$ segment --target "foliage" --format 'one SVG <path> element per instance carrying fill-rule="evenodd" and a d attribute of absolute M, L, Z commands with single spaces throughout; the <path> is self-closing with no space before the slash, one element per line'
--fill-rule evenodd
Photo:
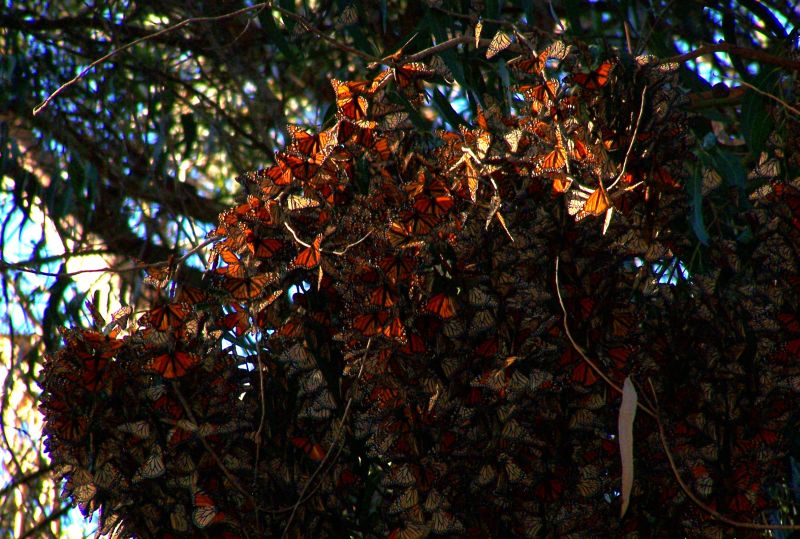
<path fill-rule="evenodd" d="M 793 443 L 794 412 L 785 405 L 795 390 L 797 343 L 797 123 L 774 98 L 792 101 L 794 78 L 768 69 L 787 35 L 774 15 L 749 6 L 680 15 L 687 46 L 694 30 L 714 28 L 737 46 L 721 72 L 738 73 L 755 90 L 708 88 L 696 71 L 635 54 L 612 33 L 630 19 L 643 45 L 663 56 L 673 44 L 660 23 L 677 19 L 670 10 L 566 9 L 569 33 L 557 41 L 549 12 L 490 4 L 472 13 L 460 5 L 391 4 L 374 12 L 358 4 L 321 6 L 300 16 L 290 6 L 201 21 L 144 40 L 70 87 L 37 116 L 35 128 L 14 121 L 5 163 L 15 202 L 31 220 L 31 200 L 41 200 L 67 251 L 80 253 L 100 237 L 103 253 L 164 261 L 175 248 L 199 241 L 169 225 L 181 213 L 208 222 L 224 206 L 206 203 L 214 195 L 208 180 L 256 162 L 273 144 L 264 128 L 286 111 L 309 110 L 295 120 L 302 123 L 325 121 L 321 133 L 293 126 L 283 134 L 291 143 L 275 157 L 278 164 L 240 178 L 246 193 L 234 208 L 220 214 L 211 266 L 205 281 L 173 256 L 163 275 L 152 268 L 148 286 L 126 272 L 120 275 L 119 295 L 145 316 L 124 309 L 109 326 L 95 311 L 94 329 L 67 330 L 65 348 L 52 357 L 43 378 L 48 444 L 68 492 L 87 513 L 101 506 L 106 530 L 121 525 L 128 534 L 199 533 L 198 528 L 252 535 L 302 531 L 335 534 L 671 533 L 678 527 L 725 527 L 693 504 L 675 484 L 680 472 L 706 503 L 723 515 L 745 521 L 776 515 L 772 490 L 789 470 L 786 457 Z M 117 17 L 110 9 L 98 20 L 94 34 L 58 17 L 5 16 L 4 45 L 27 70 L 54 74 L 63 83 L 86 60 L 74 61 L 48 32 L 59 32 L 92 59 L 104 35 L 123 42 L 193 14 L 177 3 L 160 12 L 134 7 Z M 591 368 L 590 361 L 618 387 L 627 375 L 639 385 L 640 399 L 658 413 L 661 424 L 644 415 L 633 426 L 638 467 L 630 510 L 621 522 L 616 495 L 620 455 L 611 432 L 620 396 Z M 43 335 L 70 317 L 77 319 L 82 297 L 67 303 L 69 276 L 60 278 L 50 298 Z M 617 47 L 595 48 L 578 39 L 586 27 L 603 34 Z M 332 95 L 326 77 L 367 76 L 367 83 L 334 81 Z M 748 42 L 738 28 L 759 27 L 764 40 Z M 34 250 L 29 264 L 45 268 L 52 258 Z M 661 441 L 670 445 L 678 463 L 672 471 Z M 480 13 L 484 40 L 472 37 Z M 759 78 L 741 58 L 760 62 Z M 601 10 L 620 26 L 602 27 Z M 108 227 L 111 216 L 135 215 Z M 757 57 L 763 41 L 774 55 Z M 234 12 L 234 4 L 204 16 Z"/>

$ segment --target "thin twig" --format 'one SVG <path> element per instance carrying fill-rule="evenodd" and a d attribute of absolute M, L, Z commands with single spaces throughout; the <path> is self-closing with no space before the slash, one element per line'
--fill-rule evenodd
<path fill-rule="evenodd" d="M 342 256 L 351 248 L 359 244 L 365 240 L 371 235 L 372 231 L 369 231 L 365 236 L 353 243 L 349 244 L 341 251 L 324 251 L 320 248 L 320 252 L 327 252 L 334 255 L 338 256 Z"/>
<path fill-rule="evenodd" d="M 299 238 L 296 233 L 293 229 L 288 223 L 289 222 L 284 222 L 285 227 L 288 229 L 294 238 L 296 242 L 303 246 L 307 248 L 311 248 L 311 245 L 299 239 Z"/>
<path fill-rule="evenodd" d="M 638 134 L 638 131 L 643 114 L 645 102 L 645 97 L 647 86 L 645 85 L 642 91 L 639 114 L 635 126 L 628 149 L 626 153 L 620 173 L 618 174 L 616 178 L 608 188 L 609 191 L 618 183 L 625 173 L 628 161 L 630 155 Z M 601 176 L 600 181 L 602 187 L 602 178 Z"/>
<path fill-rule="evenodd" d="M 743 80 L 731 79 L 732 80 L 736 80 L 736 82 L 754 91 L 759 94 L 763 95 L 778 102 L 784 107 L 800 117 L 800 110 L 790 105 L 785 101 L 778 97 L 770 93 L 766 92 Z M 795 121 L 799 121 L 797 119 L 793 118 Z"/>
<path fill-rule="evenodd" d="M 766 525 L 737 521 L 724 516 L 717 511 L 700 500 L 683 480 L 678 469 L 673 456 L 668 445 L 664 427 L 658 415 L 654 415 L 658 427 L 660 440 L 664 451 L 667 457 L 673 473 L 681 488 L 688 497 L 701 509 L 710 515 L 714 518 L 731 526 L 740 528 L 762 530 L 800 530 L 800 525 Z M 651 380 L 648 380 L 655 400 L 657 403 L 657 396 Z"/>
<path fill-rule="evenodd" d="M 623 389 L 606 375 L 604 371 L 591 359 L 588 356 L 585 350 L 576 342 L 571 333 L 568 322 L 568 314 L 560 291 L 559 278 L 559 267 L 560 257 L 556 255 L 555 266 L 555 284 L 557 296 L 563 315 L 563 326 L 565 330 L 567 338 L 583 359 L 605 382 L 619 393 L 623 394 Z M 640 401 L 637 404 L 644 412 L 653 417 L 656 417 L 656 413 L 649 407 Z"/>
<path fill-rule="evenodd" d="M 124 273 L 158 267 L 164 266 L 164 262 L 156 262 L 141 264 L 119 268 L 98 268 L 79 270 L 72 272 L 60 273 L 43 271 L 17 264 L 0 263 L 0 270 L 12 269 L 16 271 L 30 273 L 42 276 L 53 277 L 69 277 L 89 273 Z M 217 240 L 216 236 L 205 240 L 188 251 L 173 263 L 177 264 L 181 263 L 202 248 Z M 90 254 L 82 253 L 78 255 L 70 254 L 65 254 L 60 257 L 67 258 L 77 256 L 89 256 Z"/>
<path fill-rule="evenodd" d="M 289 530 L 294 517 L 299 506 L 307 500 L 304 496 L 315 478 L 323 468 L 332 453 L 334 446 L 338 444 L 339 437 L 344 430 L 344 425 L 354 398 L 352 394 L 346 405 L 333 441 L 328 449 L 325 456 L 305 484 L 297 501 L 293 506 L 289 518 L 282 534 L 282 538 L 287 536 Z M 371 343 L 371 337 L 367 342 L 358 375 L 351 390 L 354 395 L 362 375 Z M 308 494 L 309 498 L 316 490 L 318 486 Z M 341 446 L 337 454 L 337 458 L 341 451 Z"/>
<path fill-rule="evenodd" d="M 380 63 L 380 59 L 369 54 L 343 44 L 328 36 L 324 33 L 316 28 L 307 20 L 301 16 L 276 5 L 270 5 L 271 8 L 288 17 L 302 25 L 305 29 L 321 38 L 331 44 L 335 47 L 345 52 L 361 57 L 370 62 Z"/>
<path fill-rule="evenodd" d="M 252 495 L 245 490 L 227 468 L 221 459 L 203 436 L 198 436 L 200 442 L 212 457 L 222 472 L 235 488 L 247 498 L 254 506 L 258 507 L 259 505 Z M 172 380 L 172 387 L 182 406 L 186 415 L 194 425 L 199 425 L 194 416 L 187 402 L 180 391 L 176 383 Z"/>
<path fill-rule="evenodd" d="M 423 50 L 406 57 L 406 62 L 416 62 L 445 50 L 453 48 L 461 44 L 472 42 L 474 38 L 472 36 L 462 35 L 448 40 Z M 484 40 L 489 44 L 490 40 Z"/>
<path fill-rule="evenodd" d="M 173 31 L 193 23 L 218 21 L 233 17 L 254 10 L 259 10 L 271 4 L 271 2 L 263 2 L 258 4 L 240 9 L 226 14 L 215 16 L 205 16 L 189 18 L 173 25 L 160 30 L 137 39 L 113 50 L 107 54 L 94 61 L 77 75 L 54 91 L 41 103 L 34 108 L 32 112 L 35 116 L 50 104 L 50 102 L 63 91 L 81 79 L 96 66 L 105 62 L 114 56 L 138 44 L 143 42 Z"/>
<path fill-rule="evenodd" d="M 781 66 L 791 70 L 800 71 L 800 62 L 791 60 L 787 58 L 775 56 L 760 50 L 756 50 L 738 46 L 728 43 L 718 43 L 716 44 L 704 44 L 695 50 L 687 53 L 658 61 L 658 64 L 681 63 L 697 58 L 704 55 L 716 52 L 724 52 L 734 55 L 759 61 L 765 63 Z"/>

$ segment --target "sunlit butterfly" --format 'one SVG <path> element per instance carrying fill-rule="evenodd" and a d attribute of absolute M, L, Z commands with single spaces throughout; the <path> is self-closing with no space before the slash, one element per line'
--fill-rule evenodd
<path fill-rule="evenodd" d="M 486 53 L 486 58 L 490 59 L 492 58 L 510 46 L 512 42 L 511 36 L 500 29 L 495 35 L 491 41 Z"/>
<path fill-rule="evenodd" d="M 242 301 L 252 300 L 261 295 L 267 285 L 274 281 L 274 276 L 265 274 L 244 278 L 236 278 L 226 277 L 221 284 L 222 288 L 228 292 L 234 299 Z"/>
<path fill-rule="evenodd" d="M 411 62 L 394 68 L 393 75 L 400 88 L 402 89 L 407 87 L 413 83 L 417 89 L 420 89 L 418 78 L 426 78 L 431 76 L 435 73 L 423 63 L 419 62 Z"/>
<path fill-rule="evenodd" d="M 430 298 L 426 303 L 425 310 L 434 314 L 443 319 L 447 319 L 456 315 L 456 308 L 454 299 L 445 293 L 438 293 Z"/>
<path fill-rule="evenodd" d="M 188 305 L 183 303 L 166 303 L 152 309 L 140 318 L 140 322 L 153 328 L 159 331 L 166 331 L 170 328 L 175 328 L 181 325 L 191 310 Z"/>
<path fill-rule="evenodd" d="M 600 65 L 596 70 L 588 73 L 573 73 L 570 77 L 570 81 L 588 90 L 596 90 L 606 85 L 609 79 L 609 75 L 614 66 L 614 62 L 610 60 L 607 60 Z"/>
<path fill-rule="evenodd" d="M 321 258 L 321 252 L 320 248 L 322 239 L 323 238 L 322 234 L 318 234 L 313 243 L 299 252 L 292 263 L 293 268 L 313 269 L 319 265 Z"/>
<path fill-rule="evenodd" d="M 322 131 L 316 134 L 311 134 L 298 126 L 289 124 L 287 127 L 290 133 L 292 141 L 288 149 L 299 152 L 309 157 L 315 157 L 319 152 L 327 153 L 336 142 L 336 137 L 335 132 L 329 131 Z"/>
<path fill-rule="evenodd" d="M 232 251 L 224 248 L 221 250 L 220 257 L 227 264 L 216 269 L 216 273 L 239 278 L 245 277 L 247 273 L 245 267 L 239 257 Z"/>
<path fill-rule="evenodd" d="M 148 363 L 148 368 L 158 373 L 165 378 L 169 379 L 183 376 L 193 367 L 199 362 L 199 356 L 191 353 L 180 351 L 173 351 L 173 352 L 161 354 L 153 359 Z"/>
<path fill-rule="evenodd" d="M 392 246 L 399 249 L 405 249 L 417 247 L 424 243 L 415 236 L 412 227 L 412 223 L 406 222 L 400 223 L 396 222 L 392 222 L 386 232 L 386 237 Z"/>
<path fill-rule="evenodd" d="M 366 119 L 368 106 L 367 100 L 356 92 L 353 91 L 358 88 L 351 83 L 347 83 L 336 79 L 330 79 L 336 93 L 337 107 L 343 117 L 353 120 L 361 120 Z M 360 89 L 366 89 L 368 83 L 364 82 L 364 86 Z"/>
<path fill-rule="evenodd" d="M 319 163 L 313 159 L 293 154 L 279 153 L 275 157 L 284 168 L 290 170 L 292 177 L 299 180 L 308 180 L 316 174 L 320 167 Z"/>
<path fill-rule="evenodd" d="M 283 248 L 284 242 L 280 239 L 272 237 L 261 237 L 251 231 L 248 232 L 246 241 L 247 247 L 253 256 L 263 259 L 272 257 Z"/>

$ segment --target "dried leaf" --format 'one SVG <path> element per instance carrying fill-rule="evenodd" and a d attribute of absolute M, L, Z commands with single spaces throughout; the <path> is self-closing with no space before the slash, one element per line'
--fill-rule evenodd
<path fill-rule="evenodd" d="M 634 475 L 633 448 L 633 425 L 637 407 L 637 393 L 630 378 L 626 376 L 623 387 L 623 393 L 618 422 L 618 427 L 622 473 L 621 502 L 622 500 L 620 519 L 624 516 L 629 504 Z"/>

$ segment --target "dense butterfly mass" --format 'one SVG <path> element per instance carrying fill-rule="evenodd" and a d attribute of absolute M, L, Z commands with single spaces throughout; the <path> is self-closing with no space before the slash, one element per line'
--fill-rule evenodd
<path fill-rule="evenodd" d="M 140 537 L 257 537 L 284 534 L 294 537 L 384 536 L 407 539 L 435 536 L 506 537 L 664 536 L 679 528 L 711 537 L 727 529 L 689 501 L 674 479 L 654 422 L 644 415 L 635 425 L 637 466 L 632 502 L 625 519 L 619 520 L 619 454 L 614 434 L 620 398 L 592 369 L 566 337 L 559 293 L 573 337 L 618 385 L 629 375 L 652 402 L 654 389 L 678 469 L 699 498 L 728 517 L 752 522 L 773 503 L 767 488 L 784 475 L 788 443 L 785 427 L 797 422 L 790 404 L 800 390 L 798 296 L 800 185 L 761 163 L 748 180 L 751 197 L 741 210 L 741 223 L 754 238 L 744 249 L 723 229 L 704 252 L 706 271 L 687 277 L 679 267 L 698 253 L 696 240 L 682 232 L 692 203 L 686 192 L 695 148 L 674 71 L 650 58 L 610 58 L 593 63 L 564 42 L 528 51 L 506 62 L 516 82 L 509 103 L 479 106 L 473 124 L 424 134 L 411 119 L 427 106 L 430 85 L 445 85 L 437 71 L 420 62 L 394 64 L 368 81 L 331 80 L 337 114 L 332 124 L 318 131 L 290 125 L 291 143 L 275 156 L 275 164 L 240 177 L 248 195 L 219 217 L 205 289 L 158 279 L 159 302 L 138 317 L 119 317 L 106 328 L 64 330 L 65 347 L 48 360 L 43 378 L 47 444 L 68 496 L 88 515 L 99 510 L 101 532 Z M 487 56 L 506 54 L 512 35 L 494 37 Z M 707 191 L 724 190 L 712 181 Z"/>

